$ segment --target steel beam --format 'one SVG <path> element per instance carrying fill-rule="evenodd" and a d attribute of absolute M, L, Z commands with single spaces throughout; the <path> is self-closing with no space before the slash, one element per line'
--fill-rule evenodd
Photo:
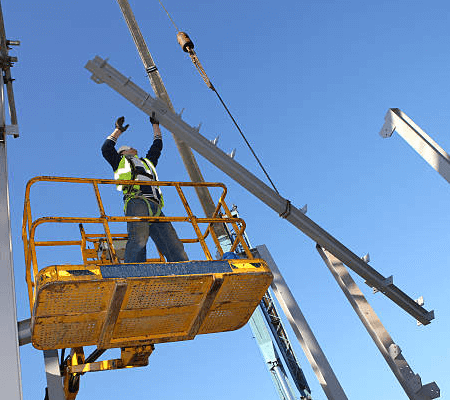
<path fill-rule="evenodd" d="M 269 343 L 271 331 L 273 339 L 281 352 L 282 358 L 289 371 L 293 381 L 299 392 L 301 400 L 311 400 L 310 388 L 298 361 L 277 308 L 272 294 L 267 290 L 262 299 L 259 306 L 259 312 L 255 311 L 250 320 L 250 325 L 268 366 L 273 378 L 279 376 L 276 386 L 279 391 L 290 390 L 292 391 L 283 366 L 279 361 L 278 355 L 274 347 L 273 343 Z M 229 237 L 233 237 L 233 232 L 228 232 L 228 237 L 221 243 L 223 251 L 229 251 L 232 243 Z M 247 233 L 243 232 L 245 241 L 251 250 L 254 256 L 258 257 L 250 242 Z M 232 217 L 240 218 L 236 205 L 231 211 Z M 281 375 L 285 377 L 288 384 L 283 386 Z M 267 325 L 262 322 L 261 317 L 265 318 Z M 283 397 L 288 397 L 292 394 L 287 392 Z M 269 333 L 267 326 L 271 329 Z M 275 353 L 271 352 L 272 347 Z"/>
<path fill-rule="evenodd" d="M 281 274 L 274 260 L 265 245 L 255 247 L 259 256 L 266 261 L 273 274 L 274 278 L 271 287 L 284 313 L 288 319 L 295 334 L 307 358 L 310 363 L 323 390 L 329 400 L 346 400 L 347 397 L 314 335 L 289 288 Z"/>
<path fill-rule="evenodd" d="M 399 382 L 410 400 L 430 400 L 440 397 L 440 390 L 435 382 L 422 386 L 420 376 L 412 371 L 409 365 L 403 356 L 399 347 L 393 340 L 370 305 L 361 291 L 343 264 L 330 253 L 317 245 L 317 250 L 344 293 L 353 308 Z"/>
<path fill-rule="evenodd" d="M 274 344 L 276 343 L 282 354 L 282 356 L 300 393 L 300 399 L 305 400 L 311 400 L 310 390 L 302 371 L 291 346 L 282 322 L 278 315 L 274 302 L 269 291 L 266 292 L 258 307 L 252 315 L 249 321 L 253 335 L 256 340 L 278 394 L 281 400 L 295 400 L 296 397 L 290 383 L 282 362 L 281 362 Z M 230 251 L 235 233 L 234 229 L 230 229 L 224 228 L 227 232 L 227 236 L 223 236 L 220 240 L 220 245 L 224 253 Z M 252 249 L 252 253 L 257 257 L 246 232 L 244 232 L 244 239 L 248 247 Z M 232 206 L 231 215 L 236 218 L 240 217 L 236 206 Z M 240 253 L 242 249 L 237 248 L 235 252 Z M 267 325 L 263 322 L 266 318 Z M 272 332 L 273 340 L 270 334 Z"/>
<path fill-rule="evenodd" d="M 172 112 L 164 102 L 151 96 L 101 58 L 97 56 L 86 64 L 85 68 L 92 72 L 92 79 L 97 83 L 105 83 L 124 97 L 149 116 L 156 111 L 162 125 L 211 162 L 267 205 L 325 249 L 331 253 L 359 275 L 364 278 L 369 285 L 379 290 L 417 320 L 426 326 L 434 317 L 434 313 L 423 308 L 393 284 L 386 284 L 386 278 L 310 219 L 300 210 L 295 207 L 286 199 L 281 196 L 242 166 L 200 134 L 198 129 L 191 126 L 182 120 L 181 116 Z"/>
<path fill-rule="evenodd" d="M 399 108 L 390 108 L 385 115 L 385 123 L 380 131 L 380 135 L 385 138 L 392 136 L 394 130 L 433 168 L 450 184 L 450 156 L 428 135 L 405 114 Z"/>
<path fill-rule="evenodd" d="M 127 0 L 117 0 L 122 12 L 148 76 L 156 97 L 162 100 L 173 113 L 174 109 L 157 67 L 150 53 L 147 45 L 142 35 L 131 8 Z M 172 134 L 182 160 L 192 182 L 204 182 L 203 176 L 192 151 L 181 139 Z M 206 216 L 211 217 L 215 210 L 215 205 L 207 187 L 195 187 L 196 192 Z M 221 227 L 215 227 L 216 234 L 220 236 L 225 234 Z"/>
<path fill-rule="evenodd" d="M 0 364 L 0 386 L 4 397 L 13 400 L 18 400 L 22 399 L 20 362 L 18 336 L 17 319 L 12 251 L 9 196 L 7 162 L 6 139 L 0 142 L 0 322 L 0 330 L 2 361 Z M 3 83 L 0 90 L 3 104 Z M 0 123 L 0 127 L 5 125 Z"/>
<path fill-rule="evenodd" d="M 4 88 L 4 80 L 0 84 L 0 332 L 2 361 L 0 365 L 0 386 L 3 399 L 22 400 L 21 374 L 17 319 L 14 278 L 11 229 L 7 159 L 7 143 L 5 109 L 6 103 Z M 0 54 L 1 72 L 9 71 L 7 46 L 2 12 L 0 7 Z"/>
<path fill-rule="evenodd" d="M 18 332 L 19 346 L 22 346 L 31 343 L 31 329 L 30 327 L 31 323 L 31 318 L 24 320 L 18 322 Z"/>
<path fill-rule="evenodd" d="M 60 371 L 58 352 L 57 350 L 43 350 L 45 366 L 47 384 L 48 396 L 48 400 L 65 400 L 65 396 L 63 387 L 63 383 Z"/>

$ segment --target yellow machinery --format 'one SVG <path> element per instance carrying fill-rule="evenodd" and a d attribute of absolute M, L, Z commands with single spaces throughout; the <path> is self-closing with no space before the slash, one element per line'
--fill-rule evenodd
<path fill-rule="evenodd" d="M 264 260 L 254 259 L 243 237 L 245 222 L 232 216 L 225 202 L 226 188 L 223 184 L 209 183 L 157 182 L 158 186 L 174 187 L 186 211 L 186 216 L 132 217 L 106 215 L 99 189 L 101 185 L 131 184 L 131 181 L 52 177 L 36 177 L 29 181 L 26 188 L 22 236 L 24 244 L 27 283 L 31 313 L 31 330 L 33 347 L 43 350 L 72 348 L 63 366 L 67 399 L 75 398 L 77 390 L 74 378 L 85 372 L 147 365 L 154 344 L 192 339 L 198 334 L 230 331 L 242 327 L 249 319 L 272 281 L 272 275 Z M 191 224 L 196 237 L 180 239 L 186 244 L 199 244 L 204 254 L 204 260 L 180 262 L 166 262 L 162 256 L 137 264 L 123 263 L 123 251 L 127 238 L 126 234 L 111 234 L 111 223 L 140 220 L 156 223 L 166 221 Z M 98 217 L 41 217 L 33 220 L 30 202 L 30 188 L 39 182 L 52 182 L 59 185 L 62 193 L 64 184 L 89 185 L 93 187 L 99 211 Z M 205 186 L 221 191 L 214 214 L 208 218 L 201 218 L 194 215 L 185 195 L 186 187 Z M 80 236 L 71 240 L 35 240 L 36 230 L 41 224 L 78 224 Z M 243 250 L 245 258 L 222 259 L 223 254 L 215 228 L 221 224 L 227 224 L 235 234 L 230 251 Z M 36 250 L 40 246 L 55 246 L 54 254 L 58 257 L 56 264 L 39 269 Z M 78 246 L 80 250 L 80 263 L 75 265 L 62 265 L 60 246 Z M 106 349 L 121 347 L 121 359 L 94 362 L 96 358 Z M 85 359 L 82 346 L 97 346 L 96 355 Z M 87 234 L 84 227 L 90 224 L 102 227 L 102 233 Z M 207 242 L 215 244 L 221 259 L 213 260 Z M 144 182 L 150 186 L 155 182 Z"/>

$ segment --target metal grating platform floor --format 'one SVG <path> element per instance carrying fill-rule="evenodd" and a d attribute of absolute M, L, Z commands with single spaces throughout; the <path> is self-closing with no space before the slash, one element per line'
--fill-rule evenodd
<path fill-rule="evenodd" d="M 202 334 L 235 330 L 245 325 L 262 298 L 272 280 L 272 274 L 263 260 L 219 260 L 215 261 L 194 261 L 160 264 L 156 263 L 76 266 L 59 265 L 45 268 L 39 272 L 36 281 L 36 293 L 31 325 L 33 346 L 39 349 L 52 349 L 94 345 L 105 348 L 134 346 L 149 343 L 158 343 L 193 339 L 196 334 Z"/>

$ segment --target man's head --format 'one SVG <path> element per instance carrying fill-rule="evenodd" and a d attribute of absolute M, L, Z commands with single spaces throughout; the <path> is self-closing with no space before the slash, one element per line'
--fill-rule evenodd
<path fill-rule="evenodd" d="M 118 151 L 119 155 L 124 156 L 133 156 L 137 155 L 137 150 L 129 146 L 125 145 L 124 145 L 120 147 Z"/>

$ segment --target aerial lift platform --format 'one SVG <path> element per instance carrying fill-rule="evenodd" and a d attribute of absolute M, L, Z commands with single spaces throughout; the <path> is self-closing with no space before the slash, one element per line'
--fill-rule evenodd
<path fill-rule="evenodd" d="M 24 244 L 27 282 L 31 314 L 31 340 L 34 347 L 41 350 L 48 350 L 72 348 L 72 352 L 64 364 L 66 378 L 85 372 L 147 365 L 154 344 L 195 339 L 195 335 L 236 330 L 246 324 L 272 281 L 272 274 L 264 260 L 254 258 L 244 239 L 245 222 L 240 218 L 233 217 L 225 202 L 226 187 L 219 183 L 148 182 L 141 184 L 174 187 L 186 212 L 185 216 L 134 217 L 106 215 L 99 189 L 101 185 L 129 184 L 133 181 L 124 181 L 84 178 L 36 177 L 29 181 L 26 188 L 22 235 Z M 191 225 L 196 237 L 180 239 L 185 244 L 200 245 L 204 255 L 202 260 L 175 262 L 166 262 L 162 255 L 142 263 L 123 263 L 123 257 L 127 234 L 112 232 L 111 225 L 127 221 L 170 222 Z M 32 219 L 30 193 L 32 185 L 48 181 L 62 186 L 69 184 L 93 186 L 100 216 L 90 217 L 51 216 Z M 217 188 L 221 193 L 211 218 L 201 218 L 194 215 L 184 192 L 188 188 L 198 186 Z M 70 246 L 80 246 L 80 264 L 63 264 L 58 250 L 53 253 L 59 258 L 58 263 L 39 269 L 36 250 L 40 246 L 60 248 Z M 36 229 L 43 224 L 78 224 L 80 237 L 69 240 L 36 240 Z M 122 348 L 121 359 L 93 362 L 85 361 L 83 346 L 97 346 L 97 355 L 110 348 Z M 222 251 L 214 228 L 214 224 L 229 224 L 236 234 L 229 252 Z M 102 233 L 86 233 L 85 225 L 102 226 Z M 207 242 L 216 244 L 219 259 L 213 259 Z M 237 246 L 244 251 L 244 257 L 235 253 Z"/>
<path fill-rule="evenodd" d="M 58 303 L 49 301 L 39 310 L 40 294 L 52 285 L 56 292 L 63 298 L 63 288 L 70 288 L 74 291 L 84 287 L 86 281 L 116 280 L 109 296 L 100 334 L 96 339 L 97 349 L 85 359 L 83 347 L 72 347 L 70 356 L 59 364 L 56 349 L 44 350 L 44 356 L 49 393 L 52 399 L 73 399 L 76 395 L 76 378 L 88 371 L 95 371 L 145 365 L 153 349 L 153 342 L 147 338 L 137 340 L 140 346 L 122 347 L 121 359 L 94 362 L 112 341 L 123 304 L 129 299 L 128 284 L 135 278 L 153 278 L 158 275 L 148 273 L 137 276 L 120 268 L 128 265 L 121 262 L 120 248 L 126 238 L 124 234 L 112 234 L 109 230 L 109 222 L 116 221 L 105 214 L 99 202 L 100 218 L 88 218 L 81 222 L 79 218 L 42 218 L 32 221 L 28 196 L 25 206 L 24 231 L 25 256 L 27 263 L 27 277 L 32 318 L 33 342 L 37 348 L 37 318 L 42 317 L 45 323 L 45 311 L 60 307 L 60 314 L 50 315 L 56 322 L 53 329 L 71 313 L 71 309 L 61 307 Z M 423 324 L 428 324 L 434 317 L 433 312 L 428 312 L 394 286 L 391 279 L 383 277 L 370 267 L 367 260 L 362 260 L 305 216 L 303 210 L 297 210 L 289 201 L 274 193 L 261 182 L 229 157 L 223 162 L 225 155 L 204 145 L 211 146 L 208 140 L 199 141 L 199 127 L 194 128 L 181 121 L 181 114 L 175 115 L 169 106 L 169 114 L 162 120 L 162 125 L 174 129 L 176 138 L 180 137 L 270 207 L 315 241 L 329 268 L 336 272 L 339 263 L 345 263 L 358 274 L 366 279 L 366 283 L 383 293 Z M 19 41 L 6 41 L 2 17 L 0 25 L 1 56 L 10 109 L 11 125 L 6 125 L 3 95 L 0 103 L 4 114 L 0 118 L 0 165 L 0 175 L 5 178 L 0 186 L 0 201 L 3 206 L 0 246 L 10 257 L 6 261 L 2 280 L 9 296 L 2 309 L 2 319 L 14 322 L 4 324 L 2 351 L 5 355 L 8 367 L 3 373 L 2 388 L 9 398 L 21 399 L 20 371 L 18 345 L 29 343 L 30 334 L 29 321 L 19 321 L 19 335 L 17 331 L 12 268 L 11 236 L 6 164 L 6 135 L 18 136 L 17 126 L 9 67 L 15 58 L 8 56 L 9 45 L 16 45 Z M 315 341 L 303 340 L 305 321 L 295 301 L 264 246 L 259 246 L 257 257 L 266 259 L 273 271 L 275 292 L 299 339 L 312 366 L 328 399 L 347 399 L 323 357 L 319 360 L 317 351 L 311 354 L 310 349 L 318 350 Z M 90 61 L 86 67 L 93 72 L 93 79 L 98 83 L 106 82 L 145 113 L 156 111 L 166 112 L 164 102 L 154 103 L 152 98 L 134 85 L 129 78 L 124 80 L 112 70 L 106 75 L 93 70 Z M 80 246 L 83 261 L 78 264 L 72 262 L 70 270 L 58 263 L 50 267 L 46 273 L 39 271 L 35 251 L 37 246 L 67 246 Z M 57 241 L 37 241 L 34 235 L 37 226 L 46 222 L 79 223 L 81 240 Z M 430 388 L 421 385 L 419 376 L 414 375 L 413 396 L 406 391 L 409 399 L 439 398 L 438 387 Z M 196 333 L 206 333 L 200 331 L 212 308 L 205 307 L 206 299 L 201 305 L 203 313 L 198 314 L 191 326 L 200 326 Z M 191 269 L 192 276 L 200 273 L 213 275 L 213 280 L 223 279 L 220 291 L 223 286 L 227 272 Z M 100 222 L 103 226 L 105 234 L 86 234 L 83 225 Z M 389 356 L 404 365 L 398 346 L 389 346 Z M 227 263 L 233 272 L 240 267 L 236 264 L 245 261 L 234 258 Z M 104 276 L 106 266 L 117 267 L 116 275 Z M 64 376 L 65 396 L 56 390 L 63 374 Z M 254 259 L 246 259 L 253 268 L 267 267 Z M 171 278 L 187 275 L 186 270 L 172 270 Z M 138 266 L 161 264 L 164 260 L 148 260 Z M 221 292 L 208 296 L 213 305 Z M 147 68 L 149 77 L 158 73 L 156 68 Z M 107 62 L 100 59 L 100 69 L 109 69 Z M 99 184 L 111 182 L 97 180 L 93 185 L 97 193 Z M 195 217 L 191 212 L 189 221 L 195 229 Z M 206 263 L 218 261 L 207 256 Z M 159 100 L 164 98 L 159 91 L 155 91 Z M 71 178 L 61 178 L 66 182 L 76 182 Z M 200 233 L 196 240 L 203 246 Z M 208 207 L 204 207 L 206 214 L 211 217 Z M 203 241 L 209 233 L 207 228 L 203 237 Z M 137 88 L 136 96 L 129 96 Z M 222 250 L 221 257 L 227 260 Z M 70 331 L 61 332 L 61 337 Z M 212 226 L 217 222 L 209 221 Z M 85 300 L 82 295 L 80 302 Z"/>

